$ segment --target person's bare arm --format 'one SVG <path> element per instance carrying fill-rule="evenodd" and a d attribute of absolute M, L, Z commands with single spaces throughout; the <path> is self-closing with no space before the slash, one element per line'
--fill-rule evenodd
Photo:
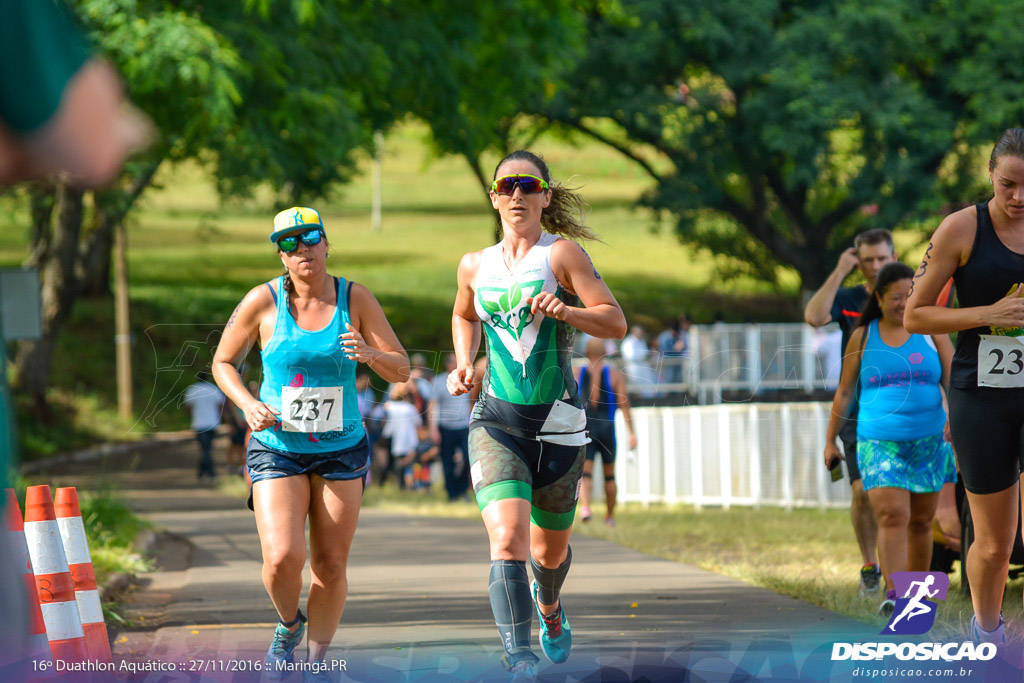
<path fill-rule="evenodd" d="M 826 467 L 830 468 L 835 460 L 842 457 L 836 444 L 836 440 L 843 420 L 848 413 L 850 404 L 856 390 L 857 380 L 859 374 L 863 350 L 861 346 L 863 336 L 867 331 L 865 327 L 858 327 L 851 335 L 847 345 L 847 351 L 844 357 L 840 383 L 835 394 L 831 410 L 829 423 L 826 434 L 826 441 L 824 455 Z"/>
<path fill-rule="evenodd" d="M 826 280 L 808 302 L 804 310 L 805 321 L 813 327 L 821 327 L 832 322 L 831 311 L 836 295 L 844 280 L 859 266 L 859 262 L 856 247 L 851 247 L 843 252 L 835 268 Z"/>
<path fill-rule="evenodd" d="M 938 296 L 946 283 L 960 265 L 966 263 L 973 245 L 977 219 L 976 208 L 969 207 L 946 217 L 934 233 L 913 281 L 904 317 L 904 327 L 912 333 L 938 335 L 984 326 L 1011 327 L 1024 327 L 1024 298 L 1020 298 L 1024 288 L 1020 283 L 1001 299 L 989 305 L 963 308 L 949 308 L 935 304 Z M 1024 283 L 1024 273 L 1020 279 Z"/>
<path fill-rule="evenodd" d="M 479 268 L 482 252 L 472 252 L 464 255 L 460 262 L 458 270 L 458 288 L 453 309 L 452 323 L 453 346 L 456 357 L 456 369 L 449 373 L 447 380 L 447 389 L 454 397 L 471 391 L 475 376 L 474 361 L 479 350 L 481 338 L 481 323 L 475 309 L 473 283 Z"/>
<path fill-rule="evenodd" d="M 279 411 L 260 401 L 250 393 L 239 374 L 238 367 L 259 338 L 261 321 L 266 314 L 276 306 L 273 297 L 265 285 L 261 284 L 250 291 L 237 306 L 226 325 L 212 362 L 212 373 L 219 388 L 244 412 L 247 423 L 253 431 L 260 431 L 275 425 Z"/>
<path fill-rule="evenodd" d="M 594 266 L 589 256 L 581 246 L 569 240 L 559 240 L 551 248 L 551 266 L 557 279 L 578 296 L 583 307 L 567 306 L 552 292 L 541 292 L 527 300 L 533 313 L 540 313 L 564 322 L 594 337 L 622 339 L 627 331 L 625 316 L 615 298 Z"/>

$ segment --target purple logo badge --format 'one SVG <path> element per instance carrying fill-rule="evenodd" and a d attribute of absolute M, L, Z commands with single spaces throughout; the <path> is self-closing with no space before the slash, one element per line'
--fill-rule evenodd
<path fill-rule="evenodd" d="M 913 352 L 915 353 L 910 354 L 909 359 L 910 363 L 916 365 L 922 363 L 924 359 L 923 354 L 917 352 Z"/>
<path fill-rule="evenodd" d="M 881 633 L 885 634 L 918 635 L 926 633 L 934 625 L 938 605 L 929 599 L 945 600 L 949 586 L 949 576 L 938 572 L 894 572 L 892 576 L 896 594 L 895 607 L 889 622 Z"/>

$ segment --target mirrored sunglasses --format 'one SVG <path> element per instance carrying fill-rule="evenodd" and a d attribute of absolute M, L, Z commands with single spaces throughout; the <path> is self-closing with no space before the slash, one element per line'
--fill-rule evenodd
<path fill-rule="evenodd" d="M 492 185 L 492 191 L 500 195 L 512 195 L 517 184 L 524 194 L 533 194 L 548 190 L 549 186 L 548 182 L 538 177 L 526 174 L 517 174 L 515 175 L 510 175 L 495 179 Z"/>
<path fill-rule="evenodd" d="M 297 248 L 300 241 L 307 246 L 313 246 L 320 243 L 324 236 L 323 232 L 319 228 L 314 228 L 302 233 L 290 235 L 282 238 L 277 241 L 278 248 L 285 253 L 289 253 L 293 251 Z"/>

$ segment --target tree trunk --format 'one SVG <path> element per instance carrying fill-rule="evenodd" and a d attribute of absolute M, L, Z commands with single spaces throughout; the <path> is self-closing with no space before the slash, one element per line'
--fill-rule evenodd
<path fill-rule="evenodd" d="M 68 317 L 75 294 L 75 265 L 83 216 L 83 192 L 61 183 L 56 192 L 56 224 L 48 252 L 40 264 L 42 335 L 39 340 L 20 342 L 15 361 L 17 383 L 16 388 L 29 394 L 38 417 L 45 419 L 49 416 L 46 393 L 57 336 Z"/>
<path fill-rule="evenodd" d="M 111 255 L 114 241 L 114 225 L 108 218 L 97 201 L 95 227 L 82 245 L 75 269 L 78 286 L 78 295 L 87 298 L 102 298 L 110 296 Z"/>
<path fill-rule="evenodd" d="M 463 155 L 477 180 L 484 192 L 485 202 L 487 202 L 488 209 L 492 209 L 489 199 L 487 199 L 487 194 L 490 189 L 490 184 L 480 165 L 479 156 L 475 156 L 465 152 Z M 496 242 L 500 242 L 503 237 L 503 232 L 500 219 L 495 213 L 496 218 L 493 230 L 493 235 Z"/>
<path fill-rule="evenodd" d="M 56 195 L 55 189 L 51 184 L 41 182 L 32 185 L 29 192 L 30 198 L 31 232 L 29 254 L 24 263 L 25 267 L 32 268 L 39 268 L 46 259 L 49 251 L 51 239 L 51 225 Z"/>
<path fill-rule="evenodd" d="M 30 396 L 40 418 L 48 418 L 46 395 L 57 338 L 69 316 L 73 304 L 80 291 L 79 273 L 91 274 L 84 269 L 83 256 L 93 251 L 92 240 L 107 232 L 112 236 L 114 227 L 125 220 L 126 215 L 152 180 L 161 164 L 159 158 L 136 176 L 124 193 L 96 195 L 97 230 L 82 244 L 82 225 L 84 217 L 83 191 L 60 184 L 52 193 L 53 198 L 41 193 L 32 200 L 34 242 L 28 262 L 40 268 L 42 311 L 42 336 L 38 341 L 20 341 L 15 360 L 16 388 Z M 97 260 L 109 269 L 111 248 L 102 249 L 96 246 L 96 253 L 105 257 Z M 55 208 L 57 213 L 55 226 L 51 229 L 51 216 Z"/>

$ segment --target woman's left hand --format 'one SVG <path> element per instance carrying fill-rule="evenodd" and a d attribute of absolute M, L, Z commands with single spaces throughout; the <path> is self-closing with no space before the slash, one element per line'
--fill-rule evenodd
<path fill-rule="evenodd" d="M 568 308 L 555 294 L 541 290 L 535 297 L 528 297 L 525 302 L 531 305 L 531 312 L 535 314 L 539 312 L 546 316 L 560 321 L 564 321 L 568 314 Z"/>
<path fill-rule="evenodd" d="M 348 332 L 339 336 L 341 345 L 348 359 L 369 364 L 373 362 L 379 354 L 377 350 L 367 344 L 360 332 L 353 327 L 350 323 L 346 323 L 346 328 Z"/>
<path fill-rule="evenodd" d="M 951 443 L 951 434 L 950 421 L 947 419 L 944 426 L 943 436 L 945 441 Z"/>

